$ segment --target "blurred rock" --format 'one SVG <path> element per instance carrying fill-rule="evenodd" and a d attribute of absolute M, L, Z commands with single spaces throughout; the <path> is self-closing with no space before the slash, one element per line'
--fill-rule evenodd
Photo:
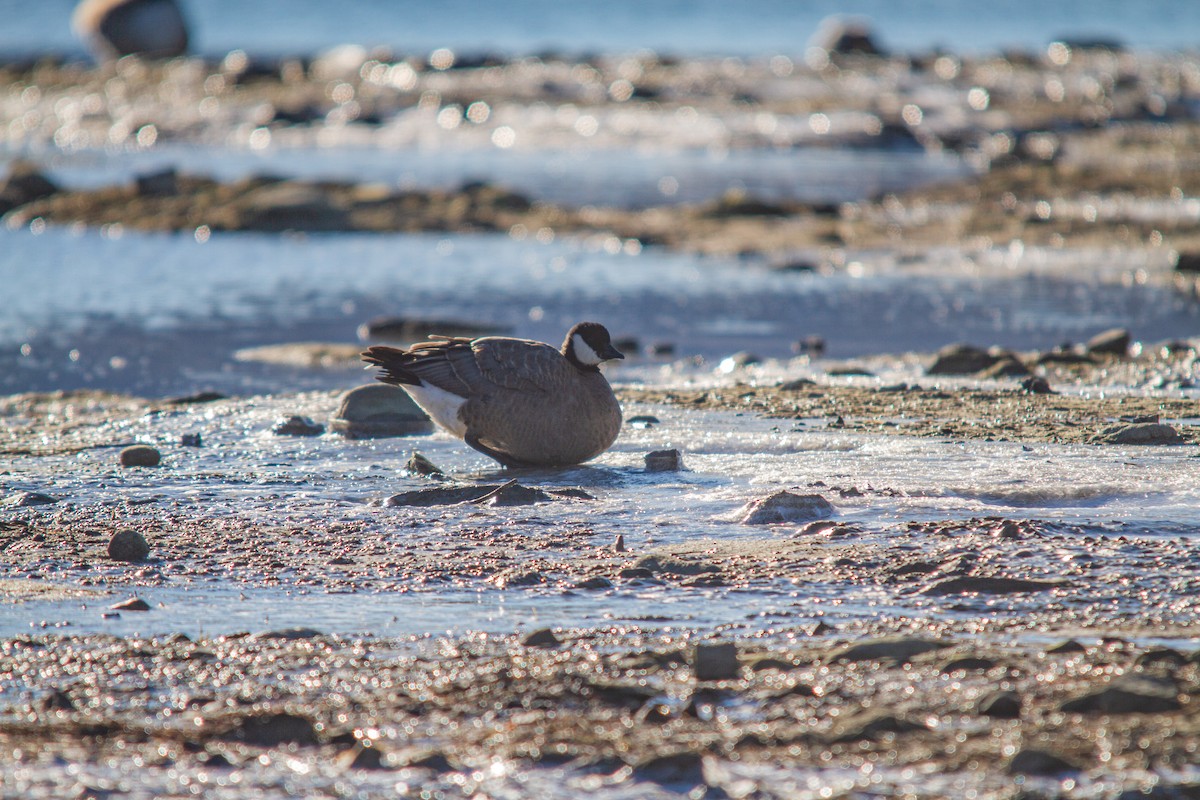
<path fill-rule="evenodd" d="M 1130 330 L 1123 328 L 1113 328 L 1097 334 L 1089 339 L 1085 345 L 1086 352 L 1090 354 L 1103 354 L 1123 356 L 1127 355 L 1132 340 Z"/>
<path fill-rule="evenodd" d="M 10 507 L 33 507 L 53 504 L 59 501 L 55 498 L 42 493 L 29 491 L 21 491 L 9 496 L 5 498 L 2 505 Z"/>
<path fill-rule="evenodd" d="M 745 524 L 770 524 L 807 522 L 828 517 L 833 514 L 833 507 L 820 495 L 799 495 L 786 491 L 780 491 L 767 497 L 751 501 L 743 507 L 741 521 Z"/>
<path fill-rule="evenodd" d="M 115 533 L 110 539 L 107 546 L 107 552 L 110 558 L 117 561 L 136 563 L 146 559 L 150 551 L 150 546 L 142 534 L 132 529 L 123 529 Z"/>
<path fill-rule="evenodd" d="M 412 474 L 426 477 L 437 476 L 443 476 L 444 472 L 421 453 L 414 451 L 405 466 L 405 470 Z"/>
<path fill-rule="evenodd" d="M 277 435 L 284 436 L 319 436 L 325 431 L 324 425 L 318 423 L 308 417 L 300 415 L 290 415 L 276 420 L 272 427 L 272 432 Z"/>
<path fill-rule="evenodd" d="M 667 450 L 653 451 L 644 455 L 645 471 L 650 472 L 679 471 L 684 469 L 681 453 L 677 448 Z"/>
<path fill-rule="evenodd" d="M 168 58 L 183 55 L 188 50 L 188 28 L 181 11 L 175 0 L 82 0 L 75 9 L 72 19 L 72 27 L 98 61 L 114 60 L 123 56 L 135 54 L 153 58 Z"/>
<path fill-rule="evenodd" d="M 691 656 L 691 664 L 696 680 L 701 681 L 735 679 L 739 677 L 740 667 L 738 648 L 735 642 L 722 642 L 718 643 L 701 643 L 694 646 Z"/>
<path fill-rule="evenodd" d="M 384 316 L 371 319 L 359 326 L 357 330 L 358 338 L 362 341 L 377 341 L 396 342 L 406 344 L 425 339 L 432 335 L 477 337 L 505 333 L 509 331 L 502 326 L 454 320 L 423 319 L 394 316 Z"/>
<path fill-rule="evenodd" d="M 990 368 L 999 361 L 1000 357 L 980 348 L 970 345 L 960 343 L 945 346 L 936 353 L 935 360 L 927 370 L 927 374 L 934 375 L 962 375 L 978 373 Z"/>
<path fill-rule="evenodd" d="M 161 454 L 156 448 L 146 445 L 132 445 L 121 450 L 119 456 L 120 465 L 127 467 L 150 467 L 157 466 L 161 460 Z"/>
<path fill-rule="evenodd" d="M 357 387 L 346 394 L 331 424 L 331 430 L 350 439 L 379 438 L 427 434 L 432 432 L 433 425 L 429 418 L 403 389 L 377 382 Z"/>
<path fill-rule="evenodd" d="M 1136 445 L 1172 445 L 1185 443 L 1182 437 L 1174 427 L 1161 423 L 1134 423 L 1106 429 L 1092 439 L 1093 443 Z"/>
<path fill-rule="evenodd" d="M 21 161 L 14 161 L 10 166 L 7 176 L 0 185 L 0 216 L 14 208 L 52 195 L 59 191 L 59 187 L 51 181 L 32 163 Z"/>
<path fill-rule="evenodd" d="M 1060 774 L 1075 773 L 1080 771 L 1078 766 L 1053 753 L 1033 748 L 1024 748 L 1015 754 L 1007 765 L 1007 771 L 1011 774 L 1021 774 L 1051 776 Z"/>
<path fill-rule="evenodd" d="M 137 175 L 134 180 L 135 188 L 139 196 L 166 196 L 175 194 L 179 191 L 178 172 L 173 168 L 167 168 L 159 171 Z"/>
<path fill-rule="evenodd" d="M 1010 354 L 1006 354 L 989 367 L 976 374 L 981 379 L 992 379 L 1004 377 L 1024 377 L 1030 374 L 1028 367 L 1018 358 Z"/>
<path fill-rule="evenodd" d="M 824 18 L 808 43 L 809 47 L 823 52 L 828 55 L 857 55 L 884 56 L 887 52 L 877 43 L 875 34 L 868 19 L 861 17 L 851 17 L 835 15 Z"/>

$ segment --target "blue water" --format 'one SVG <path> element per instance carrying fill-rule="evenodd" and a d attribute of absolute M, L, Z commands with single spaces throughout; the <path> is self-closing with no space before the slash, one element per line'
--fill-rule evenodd
<path fill-rule="evenodd" d="M 1007 48 L 1036 49 L 1061 36 L 1114 38 L 1134 48 L 1194 48 L 1200 40 L 1200 3 L 1190 0 L 1012 0 L 1008 2 L 972 2 L 968 0 L 806 0 L 746 0 L 607 0 L 593 3 L 576 0 L 513 0 L 509 2 L 378 0 L 350 0 L 335 5 L 324 0 L 180 0 L 190 21 L 196 51 L 211 55 L 237 48 L 264 55 L 310 53 L 345 42 L 422 52 L 441 46 L 467 52 L 532 53 L 549 50 L 572 53 L 645 49 L 680 55 L 714 54 L 799 53 L 822 19 L 831 14 L 856 14 L 872 18 L 884 47 L 908 51 L 944 47 L 961 52 L 988 52 Z M 0 53 L 81 52 L 68 27 L 74 0 L 0 0 Z"/>

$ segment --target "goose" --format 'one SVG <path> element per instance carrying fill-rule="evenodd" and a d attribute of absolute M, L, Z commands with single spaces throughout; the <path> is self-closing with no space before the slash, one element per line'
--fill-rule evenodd
<path fill-rule="evenodd" d="M 625 358 L 613 345 L 607 328 L 596 322 L 581 322 L 570 328 L 560 348 L 532 340 L 493 336 L 477 338 L 435 336 L 406 349 L 374 345 L 361 354 L 364 362 L 383 368 L 377 380 L 403 388 L 435 423 L 474 449 L 507 467 L 570 466 L 589 460 L 606 451 L 616 439 L 622 424 L 621 410 L 611 388 L 598 366 L 605 361 Z"/>

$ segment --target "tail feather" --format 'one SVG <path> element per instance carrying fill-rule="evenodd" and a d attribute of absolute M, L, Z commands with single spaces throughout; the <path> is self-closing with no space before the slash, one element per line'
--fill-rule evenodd
<path fill-rule="evenodd" d="M 376 376 L 377 380 L 390 385 L 408 385 L 419 386 L 423 383 L 418 376 L 406 368 L 406 364 L 411 358 L 407 352 L 397 348 L 386 346 L 372 346 L 360 354 L 363 361 L 367 363 L 381 368 L 384 372 Z"/>

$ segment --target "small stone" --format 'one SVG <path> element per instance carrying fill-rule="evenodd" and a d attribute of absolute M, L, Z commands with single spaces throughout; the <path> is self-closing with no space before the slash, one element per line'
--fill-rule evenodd
<path fill-rule="evenodd" d="M 966 672 L 985 672 L 997 666 L 996 662 L 991 659 L 981 657 L 965 656 L 949 660 L 941 666 L 939 671 L 943 674 L 948 674 L 959 671 Z"/>
<path fill-rule="evenodd" d="M 119 456 L 120 464 L 125 467 L 155 467 L 161 462 L 161 454 L 156 448 L 146 445 L 132 445 L 121 450 Z"/>
<path fill-rule="evenodd" d="M 1016 692 L 1005 690 L 999 690 L 986 695 L 980 699 L 976 706 L 976 710 L 978 714 L 999 719 L 1018 719 L 1021 713 L 1022 705 L 1022 699 Z"/>
<path fill-rule="evenodd" d="M 150 547 L 147 541 L 140 532 L 130 529 L 124 529 L 116 532 L 110 539 L 107 546 L 107 552 L 110 558 L 117 561 L 133 563 L 140 562 L 146 559 L 150 551 Z"/>
<path fill-rule="evenodd" d="M 1143 675 L 1124 675 L 1111 681 L 1102 688 L 1064 702 L 1060 707 L 1062 711 L 1070 713 L 1143 714 L 1177 711 L 1182 707 L 1178 697 L 1178 689 L 1170 679 Z"/>
<path fill-rule="evenodd" d="M 737 679 L 740 672 L 740 663 L 737 644 L 733 642 L 721 642 L 717 643 L 701 643 L 694 646 L 691 655 L 691 664 L 696 680 L 701 681 Z"/>
<path fill-rule="evenodd" d="M 618 534 L 614 542 L 613 547 L 614 552 L 625 552 L 626 550 L 625 540 L 624 539 L 623 534 Z"/>
<path fill-rule="evenodd" d="M 1183 439 L 1177 430 L 1170 425 L 1159 423 L 1135 423 L 1108 429 L 1092 439 L 1093 443 L 1136 445 L 1175 445 L 1183 443 Z"/>
<path fill-rule="evenodd" d="M 1171 647 L 1153 647 L 1140 654 L 1135 661 L 1135 665 L 1145 668 L 1168 667 L 1180 667 L 1187 663 L 1187 657 L 1181 652 Z"/>
<path fill-rule="evenodd" d="M 140 174 L 135 176 L 134 183 L 136 191 L 139 196 L 164 196 L 176 194 L 179 190 L 178 175 L 176 170 L 172 166 L 168 168 L 153 172 Z"/>
<path fill-rule="evenodd" d="M 1066 640 L 1046 649 L 1045 653 L 1049 655 L 1061 655 L 1078 654 L 1086 652 L 1086 647 L 1080 643 L 1074 640 Z"/>
<path fill-rule="evenodd" d="M 68 693 L 61 689 L 53 689 L 48 695 L 44 696 L 38 705 L 41 710 L 49 712 L 54 711 L 62 711 L 67 712 L 75 710 L 76 706 Z"/>
<path fill-rule="evenodd" d="M 433 476 L 444 476 L 443 471 L 423 455 L 421 453 L 414 451 L 405 466 L 405 471 L 415 475 L 428 477 Z"/>
<path fill-rule="evenodd" d="M 1001 358 L 981 348 L 965 344 L 952 344 L 942 348 L 937 353 L 934 361 L 925 371 L 930 375 L 964 375 L 978 373 L 993 366 Z"/>
<path fill-rule="evenodd" d="M 428 434 L 432 432 L 433 425 L 429 418 L 403 389 L 385 384 L 377 383 L 358 387 L 346 393 L 331 424 L 331 430 L 350 439 L 380 438 Z"/>
<path fill-rule="evenodd" d="M 250 638 L 257 641 L 269 640 L 288 641 L 294 641 L 309 640 L 321 637 L 325 635 L 319 630 L 307 627 L 292 627 L 258 633 L 251 636 Z"/>
<path fill-rule="evenodd" d="M 36 492 L 28 491 L 22 491 L 5 498 L 3 505 L 14 507 L 34 507 L 58 503 L 57 499 L 48 495 Z"/>
<path fill-rule="evenodd" d="M 272 428 L 272 432 L 276 435 L 285 436 L 300 436 L 307 437 L 321 435 L 325 430 L 324 425 L 317 423 L 309 417 L 298 415 L 291 415 L 277 419 Z"/>
<path fill-rule="evenodd" d="M 1020 385 L 1023 391 L 1027 394 L 1036 394 L 1047 395 L 1058 394 L 1051 387 L 1049 383 L 1044 377 L 1036 376 L 1031 376 L 1022 381 Z"/>
<path fill-rule="evenodd" d="M 504 507 L 529 505 L 553 500 L 551 495 L 540 489 L 522 486 L 514 481 L 500 486 L 494 491 L 470 502 L 476 504 L 491 507 Z"/>
<path fill-rule="evenodd" d="M 134 597 L 110 606 L 110 609 L 118 611 L 148 611 L 151 609 L 150 605 L 140 598 Z"/>
<path fill-rule="evenodd" d="M 20 206 L 51 196 L 59 191 L 59 187 L 47 178 L 34 164 L 23 161 L 13 161 L 10 166 L 8 174 L 0 185 L 0 216 Z"/>
<path fill-rule="evenodd" d="M 672 786 L 698 785 L 704 782 L 703 771 L 703 755 L 692 750 L 658 755 L 632 764 L 634 776 L 641 781 Z"/>
<path fill-rule="evenodd" d="M 656 342 L 651 345 L 649 349 L 650 355 L 657 357 L 671 357 L 675 355 L 677 349 L 675 344 L 670 342 Z"/>
<path fill-rule="evenodd" d="M 1070 582 L 1063 580 L 1038 580 L 1015 578 L 966 575 L 948 578 L 926 587 L 919 594 L 930 596 L 942 596 L 954 594 L 976 593 L 994 595 L 1001 595 L 1027 593 L 1051 590 L 1071 586 Z"/>
<path fill-rule="evenodd" d="M 385 753 L 374 746 L 366 746 L 360 742 L 336 755 L 335 762 L 343 769 L 368 770 L 380 770 L 389 768 L 385 765 Z"/>
<path fill-rule="evenodd" d="M 867 21 L 860 17 L 849 17 L 841 15 L 832 15 L 823 19 L 807 45 L 830 56 L 840 55 L 883 56 L 887 52 L 875 41 L 876 35 Z"/>
<path fill-rule="evenodd" d="M 526 636 L 521 640 L 521 644 L 527 647 L 548 648 L 555 648 L 561 645 L 561 641 L 550 628 L 543 628 L 532 632 Z"/>
<path fill-rule="evenodd" d="M 579 581 L 574 586 L 574 588 L 584 590 L 605 590 L 613 587 L 612 582 L 608 579 L 600 576 L 596 576 Z"/>
<path fill-rule="evenodd" d="M 644 456 L 645 470 L 650 472 L 683 471 L 683 461 L 679 449 L 670 449 L 650 452 Z"/>
<path fill-rule="evenodd" d="M 947 644 L 937 641 L 913 637 L 888 637 L 847 645 L 831 654 L 828 662 L 890 661 L 904 663 L 921 654 L 945 648 Z"/>
<path fill-rule="evenodd" d="M 741 522 L 748 525 L 810 522 L 831 516 L 834 508 L 820 495 L 799 495 L 783 490 L 764 498 L 751 501 L 744 506 L 741 513 Z"/>
<path fill-rule="evenodd" d="M 190 447 L 197 448 L 202 447 L 202 437 L 200 433 L 189 433 L 185 434 L 182 434 L 180 440 L 180 445 L 184 447 Z"/>
<path fill-rule="evenodd" d="M 977 373 L 977 377 L 984 379 L 993 379 L 1005 377 L 1022 377 L 1030 375 L 1030 370 L 1022 361 L 1014 356 L 1005 355 L 989 367 Z"/>
<path fill-rule="evenodd" d="M 1101 354 L 1123 356 L 1127 355 L 1132 339 L 1130 331 L 1124 328 L 1113 328 L 1097 334 L 1089 339 L 1085 345 L 1085 351 L 1090 354 Z"/>
<path fill-rule="evenodd" d="M 800 378 L 787 381 L 780 384 L 776 387 L 781 391 L 790 392 L 803 391 L 811 388 L 817 386 L 816 382 L 810 379 L 804 378 Z"/>
<path fill-rule="evenodd" d="M 1052 776 L 1062 774 L 1080 772 L 1079 767 L 1057 755 L 1046 751 L 1032 748 L 1024 748 L 1014 755 L 1007 766 L 1008 774 L 1022 774 Z"/>
<path fill-rule="evenodd" d="M 319 738 L 313 721 L 300 715 L 284 712 L 266 712 L 240 719 L 227 735 L 227 738 L 258 746 L 271 747 L 287 743 L 306 745 L 318 744 Z"/>
<path fill-rule="evenodd" d="M 799 354 L 805 354 L 820 357 L 825 353 L 827 346 L 826 340 L 822 336 L 816 335 L 809 335 L 794 343 L 792 347 L 793 351 Z"/>

